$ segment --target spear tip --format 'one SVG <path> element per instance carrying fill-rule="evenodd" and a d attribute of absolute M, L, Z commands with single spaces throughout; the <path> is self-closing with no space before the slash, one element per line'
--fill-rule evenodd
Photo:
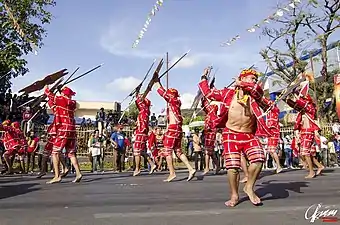
<path fill-rule="evenodd" d="M 185 53 L 187 54 L 192 50 L 190 49 Z"/>

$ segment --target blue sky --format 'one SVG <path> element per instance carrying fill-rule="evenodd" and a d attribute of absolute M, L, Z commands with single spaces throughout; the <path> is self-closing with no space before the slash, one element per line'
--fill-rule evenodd
<path fill-rule="evenodd" d="M 137 85 L 144 75 L 155 57 L 164 56 L 168 50 L 170 61 L 191 49 L 191 51 L 182 64 L 170 71 L 169 81 L 170 86 L 178 89 L 182 97 L 183 105 L 188 107 L 198 88 L 197 84 L 204 68 L 211 64 L 218 69 L 217 76 L 217 87 L 228 85 L 241 69 L 255 64 L 262 69 L 264 64 L 258 52 L 268 44 L 268 39 L 259 37 L 261 32 L 250 33 L 245 30 L 275 12 L 276 1 L 263 0 L 259 1 L 249 0 L 236 1 L 218 0 L 211 1 L 203 0 L 164 0 L 164 4 L 154 17 L 144 37 L 136 49 L 131 48 L 133 42 L 136 38 L 156 0 L 100 0 L 95 4 L 89 0 L 74 0 L 72 1 L 57 1 L 57 6 L 52 11 L 54 18 L 51 24 L 47 26 L 48 34 L 44 41 L 45 44 L 36 57 L 33 53 L 27 57 L 30 72 L 26 75 L 12 80 L 14 92 L 52 72 L 65 68 L 71 73 L 76 67 L 81 66 L 79 72 L 84 72 L 104 62 L 101 68 L 69 86 L 77 92 L 76 99 L 83 101 L 120 101 Z M 149 96 L 153 105 L 153 111 L 157 113 L 165 106 L 165 102 L 153 91 Z M 242 35 L 240 39 L 231 46 L 225 47 L 220 47 L 220 43 L 238 34 Z"/>

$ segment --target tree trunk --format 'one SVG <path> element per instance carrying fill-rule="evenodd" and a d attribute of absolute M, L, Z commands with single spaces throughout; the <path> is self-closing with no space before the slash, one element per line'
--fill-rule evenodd
<path fill-rule="evenodd" d="M 327 68 L 328 61 L 327 56 L 327 45 L 328 35 L 326 34 L 321 40 L 321 44 L 322 50 L 321 54 L 322 68 L 320 72 L 322 77 L 323 77 L 323 79 L 326 83 L 329 80 L 329 76 Z"/>

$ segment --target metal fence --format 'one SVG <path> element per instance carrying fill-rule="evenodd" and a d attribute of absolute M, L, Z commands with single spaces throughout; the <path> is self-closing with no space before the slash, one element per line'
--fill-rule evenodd
<path fill-rule="evenodd" d="M 97 128 L 93 126 L 91 127 L 82 127 L 78 126 L 76 131 L 77 133 L 77 155 L 82 156 L 86 156 L 88 151 L 88 149 L 87 144 L 91 134 L 97 129 Z M 332 133 L 332 124 L 323 124 L 322 127 L 322 135 L 326 137 L 329 137 Z M 289 127 L 282 127 L 280 131 L 282 135 L 282 136 L 291 135 L 293 134 L 293 126 Z M 47 126 L 38 126 L 40 127 L 35 127 L 36 132 L 38 136 L 40 136 L 44 134 L 46 134 Z M 105 154 L 109 156 L 113 155 L 113 149 L 111 145 L 107 143 L 105 150 Z M 122 131 L 124 131 L 127 136 L 127 137 L 131 138 L 133 131 L 132 129 L 126 128 Z M 1 137 L 2 136 L 2 132 L 0 132 Z"/>

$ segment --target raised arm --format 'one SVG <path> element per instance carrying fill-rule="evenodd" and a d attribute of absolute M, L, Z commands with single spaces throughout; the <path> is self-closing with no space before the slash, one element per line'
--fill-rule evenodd
<path fill-rule="evenodd" d="M 210 100 L 221 101 L 219 102 L 223 101 L 223 94 L 222 90 L 217 90 L 216 88 L 212 88 L 212 90 L 209 85 L 207 80 L 206 79 L 202 79 L 200 83 L 199 82 L 199 87 L 201 91 L 204 96 L 205 97 Z"/>
<path fill-rule="evenodd" d="M 137 107 L 139 111 L 141 111 L 141 107 L 140 106 L 142 102 L 141 97 L 140 99 L 139 95 L 137 95 L 136 98 L 135 102 L 136 106 Z"/>
<path fill-rule="evenodd" d="M 271 107 L 276 107 L 275 105 L 273 106 L 271 105 L 273 104 L 270 100 L 263 96 L 259 101 L 257 101 L 259 106 L 265 111 L 266 111 Z"/>
<path fill-rule="evenodd" d="M 54 103 L 55 101 L 55 99 L 56 95 L 52 93 L 48 87 L 49 86 L 46 86 L 44 92 L 44 93 L 47 97 L 50 101 L 51 99 L 51 103 Z"/>
<path fill-rule="evenodd" d="M 312 100 L 308 100 L 302 97 L 298 97 L 294 99 L 286 99 L 286 102 L 289 106 L 298 111 L 302 111 L 307 112 L 310 114 L 315 114 L 316 112 L 316 108 L 312 102 Z M 314 119 L 313 117 L 312 119 Z"/>
<path fill-rule="evenodd" d="M 170 95 L 168 95 L 166 91 L 163 87 L 160 82 L 156 82 L 155 85 L 157 87 L 157 91 L 161 97 L 162 97 L 168 102 L 169 102 L 171 98 Z"/>
<path fill-rule="evenodd" d="M 250 96 L 252 96 L 257 102 L 261 102 L 263 99 L 264 92 L 261 86 L 257 83 L 253 83 L 240 81 L 238 84 L 238 86 L 242 88 L 243 90 L 248 92 Z"/>

